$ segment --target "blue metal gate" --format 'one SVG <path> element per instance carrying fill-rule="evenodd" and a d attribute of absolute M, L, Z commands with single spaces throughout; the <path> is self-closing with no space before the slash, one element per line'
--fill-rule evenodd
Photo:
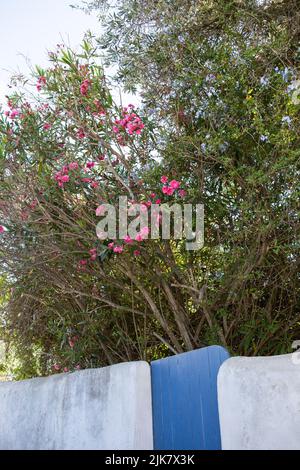
<path fill-rule="evenodd" d="M 154 450 L 214 450 L 221 449 L 217 396 L 217 375 L 221 364 L 229 358 L 229 354 L 222 346 L 212 346 L 200 349 L 151 362 L 153 415 L 154 437 Z"/>

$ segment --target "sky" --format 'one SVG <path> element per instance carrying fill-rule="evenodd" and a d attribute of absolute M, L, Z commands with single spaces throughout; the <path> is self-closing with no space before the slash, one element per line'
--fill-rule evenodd
<path fill-rule="evenodd" d="M 28 66 L 26 62 L 26 58 L 30 60 L 31 64 L 43 66 L 47 65 L 47 51 L 55 49 L 57 43 L 64 42 L 74 47 L 79 45 L 86 31 L 90 30 L 99 35 L 101 30 L 95 14 L 88 15 L 81 11 L 73 9 L 68 5 L 72 4 L 79 4 L 81 0 L 0 0 L 0 19 L 1 23 L 0 34 L 0 102 L 4 102 L 5 95 L 8 91 L 7 85 L 12 74 L 16 72 L 20 72 L 25 75 L 28 73 Z M 116 96 L 120 95 L 118 90 Z M 128 99 L 133 98 L 128 95 Z"/>

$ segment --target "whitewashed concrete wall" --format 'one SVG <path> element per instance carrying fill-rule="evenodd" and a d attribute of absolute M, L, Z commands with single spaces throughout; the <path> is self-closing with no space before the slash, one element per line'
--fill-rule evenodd
<path fill-rule="evenodd" d="M 84 449 L 115 449 L 126 450 L 153 449 L 150 366 L 145 362 L 129 362 L 99 369 L 93 369 L 18 382 L 0 383 L 0 450 L 33 449 L 37 450 L 44 449 Z"/>
<path fill-rule="evenodd" d="M 222 446 L 224 450 L 286 450 L 300 449 L 300 361 L 295 359 L 295 354 L 267 357 L 238 357 L 230 358 L 221 366 L 218 377 L 218 393 Z"/>

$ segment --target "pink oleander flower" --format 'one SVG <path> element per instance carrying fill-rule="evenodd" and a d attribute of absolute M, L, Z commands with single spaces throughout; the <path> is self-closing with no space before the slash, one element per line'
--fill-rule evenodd
<path fill-rule="evenodd" d="M 1 224 L 0 227 L 0 235 L 2 232 L 3 234 L 5 230 L 3 226 Z"/>
<path fill-rule="evenodd" d="M 10 116 L 8 116 L 12 119 L 15 119 L 18 115 L 19 117 L 20 111 L 14 108 L 12 110 L 11 108 Z"/>
<path fill-rule="evenodd" d="M 184 198 L 187 194 L 187 192 L 186 191 L 182 189 L 181 191 L 180 189 L 178 193 L 181 198 Z"/>
<path fill-rule="evenodd" d="M 133 107 L 130 107 L 130 111 L 129 112 L 127 107 L 125 107 L 122 111 L 123 119 L 116 119 L 115 121 L 115 125 L 113 128 L 113 132 L 118 133 L 120 132 L 120 127 L 121 127 L 130 135 L 137 134 L 135 135 L 140 135 L 145 126 L 141 119 L 140 118 L 136 113 L 132 112 Z"/>
<path fill-rule="evenodd" d="M 79 139 L 81 139 L 85 138 L 86 135 L 83 129 L 79 129 L 76 133 L 76 137 Z"/>
<path fill-rule="evenodd" d="M 161 199 L 157 199 L 155 202 L 155 204 L 160 205 L 161 203 Z"/>
<path fill-rule="evenodd" d="M 63 175 L 62 177 L 61 175 L 60 182 L 64 183 L 69 182 L 70 178 L 69 175 Z"/>
<path fill-rule="evenodd" d="M 114 242 L 110 242 L 108 245 L 109 250 L 110 249 L 113 249 L 114 247 Z"/>
<path fill-rule="evenodd" d="M 175 189 L 172 188 L 167 186 L 163 186 L 162 191 L 165 195 L 172 196 L 174 194 L 175 190 Z"/>
<path fill-rule="evenodd" d="M 83 259 L 79 261 L 79 266 L 81 266 L 82 267 L 87 265 L 87 260 L 85 259 Z"/>
<path fill-rule="evenodd" d="M 151 194 L 150 192 L 150 198 L 153 199 L 156 197 L 156 194 L 152 192 Z"/>
<path fill-rule="evenodd" d="M 41 75 L 38 79 L 37 86 L 36 84 L 37 91 L 39 91 L 40 92 L 42 88 L 46 85 L 46 77 L 42 76 Z"/>
<path fill-rule="evenodd" d="M 99 187 L 99 183 L 95 181 L 94 180 L 91 184 L 91 187 L 94 188 L 98 188 Z"/>
<path fill-rule="evenodd" d="M 140 250 L 134 250 L 133 254 L 135 255 L 133 256 L 140 256 L 141 254 Z"/>
<path fill-rule="evenodd" d="M 140 233 L 136 235 L 135 240 L 138 242 L 142 242 L 143 241 L 143 237 L 141 233 Z"/>
<path fill-rule="evenodd" d="M 86 167 L 89 169 L 93 168 L 95 166 L 95 162 L 87 162 Z"/>
<path fill-rule="evenodd" d="M 91 261 L 95 261 L 97 258 L 97 250 L 98 249 L 94 248 L 90 250 L 89 251 Z"/>
<path fill-rule="evenodd" d="M 87 95 L 91 82 L 89 79 L 85 79 L 81 84 L 80 88 L 80 92 L 83 96 Z"/>
<path fill-rule="evenodd" d="M 105 156 L 103 155 L 99 155 L 98 158 L 99 161 L 103 161 L 105 158 Z"/>
<path fill-rule="evenodd" d="M 91 183 L 93 180 L 91 178 L 85 177 L 80 179 L 82 180 L 81 181 L 85 183 Z"/>
<path fill-rule="evenodd" d="M 80 167 L 79 166 L 77 162 L 73 162 L 69 164 L 68 168 L 71 170 L 76 170 Z"/>
<path fill-rule="evenodd" d="M 126 235 L 123 240 L 126 244 L 131 244 L 133 242 L 132 238 L 128 235 Z"/>
<path fill-rule="evenodd" d="M 69 371 L 69 370 L 66 366 L 64 369 L 64 373 L 68 373 Z"/>
<path fill-rule="evenodd" d="M 166 176 L 162 176 L 161 179 L 161 183 L 166 184 L 168 181 L 168 177 Z"/>
<path fill-rule="evenodd" d="M 46 123 L 43 125 L 43 129 L 46 130 L 52 129 L 50 128 L 52 127 L 50 123 Z"/>
<path fill-rule="evenodd" d="M 53 367 L 55 371 L 59 371 L 61 368 L 61 366 L 60 365 L 56 363 L 56 364 L 53 365 Z"/>
<path fill-rule="evenodd" d="M 172 180 L 169 184 L 172 189 L 176 190 L 180 187 L 181 183 L 180 182 L 176 180 Z"/>
<path fill-rule="evenodd" d="M 106 209 L 105 205 L 101 205 L 97 207 L 96 212 L 96 216 L 103 216 L 105 214 L 106 210 Z"/>
<path fill-rule="evenodd" d="M 122 253 L 123 251 L 123 247 L 121 246 L 116 246 L 116 248 L 115 246 L 113 250 L 114 252 L 115 253 Z"/>

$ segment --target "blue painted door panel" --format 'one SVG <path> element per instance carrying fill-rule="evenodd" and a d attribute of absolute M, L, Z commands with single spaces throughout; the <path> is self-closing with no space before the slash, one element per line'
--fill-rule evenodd
<path fill-rule="evenodd" d="M 200 349 L 151 362 L 154 441 L 154 450 L 214 450 L 221 449 L 217 396 L 217 376 L 220 365 L 229 357 L 229 353 L 221 346 L 212 346 Z"/>

